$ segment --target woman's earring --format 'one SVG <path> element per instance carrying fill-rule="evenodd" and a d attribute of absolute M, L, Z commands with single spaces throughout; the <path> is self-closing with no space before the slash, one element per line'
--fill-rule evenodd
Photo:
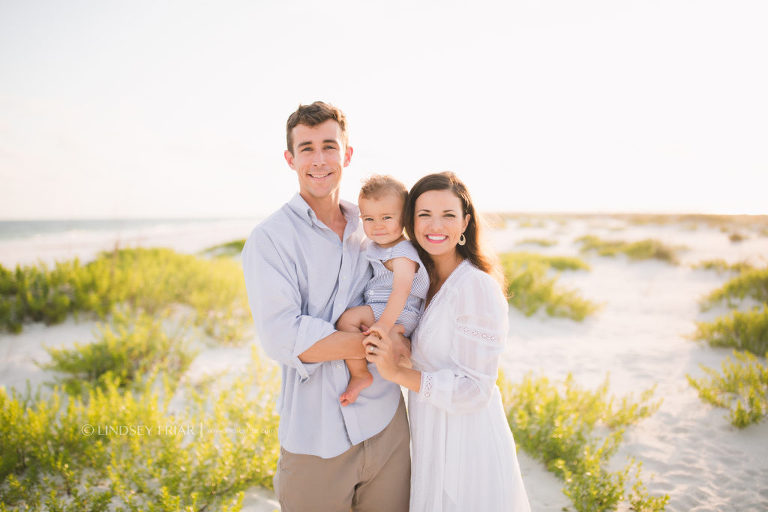
<path fill-rule="evenodd" d="M 464 234 L 465 233 L 462 233 L 459 239 L 458 244 L 462 246 L 464 246 L 466 243 L 466 238 Z"/>

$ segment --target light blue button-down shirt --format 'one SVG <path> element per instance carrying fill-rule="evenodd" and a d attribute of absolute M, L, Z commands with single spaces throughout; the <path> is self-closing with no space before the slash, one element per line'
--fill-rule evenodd
<path fill-rule="evenodd" d="M 288 203 L 257 226 L 246 241 L 242 254 L 243 267 L 249 302 L 260 342 L 266 353 L 282 366 L 282 384 L 276 407 L 280 417 L 278 437 L 282 447 L 289 452 L 314 455 L 326 458 L 334 457 L 383 430 L 394 416 L 401 396 L 399 386 L 380 377 L 374 365 L 368 364 L 375 381 L 361 392 L 356 402 L 345 407 L 340 406 L 339 396 L 347 386 L 349 374 L 343 360 L 318 363 L 303 363 L 297 357 L 321 339 L 335 332 L 335 322 L 347 308 L 363 304 L 363 291 L 371 273 L 365 254 L 365 240 L 357 206 L 341 200 L 341 208 L 347 222 L 342 241 L 336 233 L 319 220 L 303 198 L 298 193 Z"/>

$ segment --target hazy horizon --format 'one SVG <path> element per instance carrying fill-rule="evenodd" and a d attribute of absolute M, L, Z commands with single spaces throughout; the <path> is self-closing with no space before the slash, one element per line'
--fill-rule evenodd
<path fill-rule="evenodd" d="M 534 211 L 498 211 L 477 209 L 483 215 L 537 216 L 603 216 L 610 217 L 633 216 L 689 217 L 743 217 L 768 219 L 768 214 L 752 214 L 708 213 L 689 211 L 673 212 L 651 211 Z M 58 218 L 54 217 L 48 218 L 43 217 L 35 218 L 0 218 L 0 223 L 23 222 L 60 222 L 117 221 L 198 221 L 263 219 L 274 212 L 268 212 L 264 214 L 198 217 L 194 216 L 160 217 L 78 217 Z"/>

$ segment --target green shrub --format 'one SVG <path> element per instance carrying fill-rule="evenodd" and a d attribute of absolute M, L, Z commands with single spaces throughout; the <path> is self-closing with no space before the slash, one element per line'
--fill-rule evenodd
<path fill-rule="evenodd" d="M 651 403 L 652 389 L 642 393 L 637 401 L 630 395 L 619 400 L 608 396 L 608 380 L 594 392 L 580 389 L 569 375 L 562 386 L 557 386 L 545 377 L 535 378 L 528 374 L 520 384 L 510 384 L 501 374 L 498 380 L 510 427 L 518 444 L 531 456 L 541 461 L 565 483 L 564 492 L 571 500 L 577 511 L 598 511 L 616 510 L 621 503 L 629 501 L 635 510 L 659 511 L 664 509 L 669 497 L 665 495 L 658 497 L 648 495 L 639 477 L 640 464 L 632 460 L 621 470 L 612 472 L 607 469 L 608 463 L 619 447 L 626 427 L 654 413 L 661 402 Z M 627 489 L 633 468 L 635 482 L 630 493 Z M 605 438 L 597 434 L 599 430 L 606 430 Z"/>
<path fill-rule="evenodd" d="M 706 340 L 711 346 L 720 347 L 727 347 L 749 351 L 760 356 L 768 350 L 768 306 L 764 305 L 762 310 L 756 309 L 745 312 L 733 311 L 728 315 L 719 317 L 711 322 L 697 322 L 697 329 L 692 338 L 699 340 Z"/>
<path fill-rule="evenodd" d="M 0 327 L 14 332 L 20 331 L 24 322 L 44 321 L 49 324 L 60 322 L 70 313 L 87 312 L 96 314 L 103 318 L 119 304 L 125 304 L 152 314 L 172 304 L 190 305 L 195 311 L 195 322 L 204 328 L 207 333 L 223 341 L 235 341 L 243 338 L 250 317 L 241 266 L 234 260 L 220 258 L 209 260 L 191 255 L 180 254 L 168 249 L 144 249 L 140 248 L 101 253 L 94 261 L 82 266 L 78 260 L 57 263 L 51 270 L 46 265 L 17 267 L 13 274 L 4 269 L 0 270 L 3 294 L 0 298 Z"/>
<path fill-rule="evenodd" d="M 510 264 L 523 266 L 533 263 L 540 263 L 557 270 L 591 270 L 590 264 L 581 259 L 576 257 L 560 256 L 553 256 L 527 252 L 509 252 L 499 255 L 503 265 Z"/>
<path fill-rule="evenodd" d="M 692 266 L 693 269 L 712 270 L 719 272 L 717 273 L 732 272 L 741 273 L 755 268 L 748 261 L 742 261 L 733 263 L 729 263 L 722 259 L 713 259 L 711 260 L 704 260 Z"/>
<path fill-rule="evenodd" d="M 168 334 L 163 327 L 163 319 L 166 315 L 152 316 L 142 313 L 137 314 L 130 311 L 117 311 L 111 323 L 101 325 L 95 342 L 82 345 L 76 343 L 73 349 L 45 348 L 51 357 L 51 361 L 42 367 L 69 375 L 59 381 L 68 393 L 78 395 L 95 386 L 103 387 L 106 381 L 114 382 L 121 387 L 134 385 L 141 376 L 152 376 L 161 373 L 174 382 L 186 371 L 196 354 L 189 349 L 189 343 L 182 332 Z"/>
<path fill-rule="evenodd" d="M 542 228 L 546 227 L 546 222 L 543 220 L 523 219 L 519 221 L 518 226 L 520 228 Z"/>
<path fill-rule="evenodd" d="M 632 260 L 638 260 L 657 259 L 668 262 L 673 264 L 677 264 L 677 252 L 686 248 L 681 246 L 675 247 L 670 247 L 659 241 L 654 239 L 646 239 L 635 242 L 631 242 L 612 240 L 604 240 L 592 235 L 586 235 L 576 239 L 576 243 L 581 244 L 581 252 L 585 253 L 592 251 L 596 252 L 601 256 L 606 256 L 613 257 L 620 253 L 624 254 Z"/>
<path fill-rule="evenodd" d="M 500 256 L 507 283 L 507 293 L 510 304 L 528 316 L 532 315 L 543 307 L 549 316 L 564 317 L 580 321 L 598 309 L 598 305 L 582 297 L 578 291 L 557 287 L 557 277 L 547 275 L 550 268 L 562 270 L 590 269 L 586 263 L 576 258 L 549 256 L 527 253 L 505 253 Z"/>
<path fill-rule="evenodd" d="M 729 240 L 733 243 L 739 243 L 749 238 L 745 235 L 741 233 L 737 232 L 734 232 L 729 235 Z"/>
<path fill-rule="evenodd" d="M 730 356 L 722 364 L 722 375 L 712 368 L 701 366 L 709 378 L 695 379 L 687 374 L 688 383 L 697 390 L 701 399 L 715 406 L 729 409 L 729 419 L 734 426 L 742 428 L 765 419 L 768 415 L 768 364 L 761 363 L 756 356 L 745 352 L 734 351 L 732 360 Z"/>
<path fill-rule="evenodd" d="M 168 407 L 172 393 L 167 379 L 144 382 L 139 389 L 121 390 L 115 379 L 105 378 L 103 388 L 94 388 L 87 401 L 66 395 L 58 387 L 46 398 L 21 396 L 13 390 L 10 395 L 0 387 L 0 444 L 4 447 L 0 464 L 0 501 L 6 510 L 45 509 L 107 510 L 108 503 L 120 510 L 239 510 L 244 489 L 253 485 L 271 487 L 279 449 L 276 432 L 278 420 L 273 405 L 279 379 L 276 366 L 264 364 L 254 349 L 251 366 L 245 376 L 236 379 L 218 393 L 205 384 L 199 389 L 189 386 L 183 387 L 189 398 L 179 412 Z"/>
<path fill-rule="evenodd" d="M 199 255 L 206 257 L 230 257 L 239 256 L 243 249 L 246 239 L 241 239 L 212 246 L 200 251 Z"/>
<path fill-rule="evenodd" d="M 549 247 L 553 246 L 557 244 L 556 240 L 541 238 L 527 238 L 517 242 L 516 246 L 517 245 L 536 245 L 544 247 Z"/>
<path fill-rule="evenodd" d="M 722 287 L 717 289 L 712 292 L 701 301 L 702 310 L 706 310 L 723 301 L 726 301 L 729 307 L 735 307 L 735 300 L 740 301 L 749 298 L 761 303 L 768 303 L 768 267 L 764 268 L 751 270 L 744 272 L 725 283 Z"/>

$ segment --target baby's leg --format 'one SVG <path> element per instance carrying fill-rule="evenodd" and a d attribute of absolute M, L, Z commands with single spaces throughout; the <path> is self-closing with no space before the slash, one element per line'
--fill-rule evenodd
<path fill-rule="evenodd" d="M 342 406 L 345 406 L 355 402 L 360 392 L 371 385 L 373 381 L 373 377 L 367 368 L 367 361 L 364 359 L 347 359 L 345 362 L 350 373 L 350 379 L 346 390 L 341 394 L 340 399 Z M 367 328 L 373 325 L 375 321 L 374 313 L 370 306 L 359 306 L 346 310 L 338 320 L 336 326 L 338 330 L 348 332 L 363 332 L 363 327 Z"/>
<path fill-rule="evenodd" d="M 345 362 L 350 373 L 350 379 L 347 388 L 340 396 L 341 405 L 345 406 L 355 402 L 360 392 L 364 389 L 370 386 L 373 382 L 373 375 L 368 371 L 366 359 L 347 359 Z"/>
<path fill-rule="evenodd" d="M 366 305 L 364 306 L 359 306 L 348 309 L 338 318 L 336 325 L 337 330 L 348 332 L 362 332 L 363 330 L 360 326 L 371 327 L 375 322 L 375 317 L 372 308 Z"/>

